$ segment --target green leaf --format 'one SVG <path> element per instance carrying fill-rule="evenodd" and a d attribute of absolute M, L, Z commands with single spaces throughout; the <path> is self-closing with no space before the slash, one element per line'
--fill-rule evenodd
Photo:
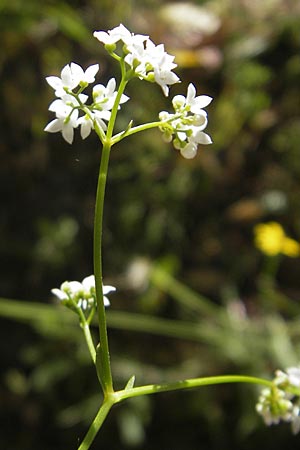
<path fill-rule="evenodd" d="M 135 375 L 132 375 L 128 381 L 124 389 L 125 390 L 132 389 L 134 387 L 135 379 Z"/>

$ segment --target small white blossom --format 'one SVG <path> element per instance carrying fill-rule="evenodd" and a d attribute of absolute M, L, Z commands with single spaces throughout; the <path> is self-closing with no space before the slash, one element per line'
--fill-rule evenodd
<path fill-rule="evenodd" d="M 51 87 L 55 90 L 55 94 L 57 97 L 61 97 L 65 95 L 68 91 L 71 91 L 75 88 L 80 84 L 87 84 L 91 83 L 95 81 L 95 76 L 99 69 L 99 64 L 92 65 L 84 71 L 81 66 L 73 62 L 70 65 L 68 64 L 62 69 L 60 78 L 56 76 L 52 76 L 46 77 L 46 80 Z"/>
<path fill-rule="evenodd" d="M 82 139 L 86 139 L 89 135 L 92 129 L 94 129 L 94 122 L 96 121 L 98 125 L 103 131 L 107 131 L 107 126 L 103 119 L 108 120 L 110 116 L 110 112 L 106 111 L 100 112 L 102 111 L 97 111 L 93 112 L 90 112 L 89 115 L 87 114 L 79 118 L 77 122 L 80 127 L 80 132 Z"/>
<path fill-rule="evenodd" d="M 179 82 L 179 77 L 170 70 L 167 69 L 162 66 L 158 66 L 154 68 L 154 76 L 156 83 L 160 85 L 162 89 L 165 96 L 167 97 L 169 94 L 169 86 Z"/>
<path fill-rule="evenodd" d="M 160 85 L 162 89 L 165 96 L 169 96 L 169 86 L 174 84 L 180 82 L 179 77 L 171 71 L 178 66 L 173 62 L 175 57 L 166 53 L 163 44 L 155 45 L 152 41 L 148 40 L 146 48 L 146 52 L 148 57 L 148 62 L 149 66 L 152 66 L 155 82 Z"/>
<path fill-rule="evenodd" d="M 78 110 L 72 107 L 67 105 L 63 100 L 58 100 L 52 103 L 50 107 L 56 114 L 56 119 L 52 120 L 45 128 L 44 131 L 51 132 L 49 133 L 61 132 L 63 137 L 70 145 L 73 141 L 74 135 L 74 128 L 77 128 L 78 124 Z"/>
<path fill-rule="evenodd" d="M 93 87 L 93 97 L 95 105 L 94 107 L 100 110 L 105 111 L 110 111 L 113 107 L 117 95 L 116 86 L 116 82 L 115 78 L 112 78 L 108 81 L 107 86 L 101 85 L 103 84 L 98 84 Z M 120 105 L 128 101 L 130 98 L 123 94 L 120 100 Z M 104 119 L 109 120 L 110 115 L 109 113 L 108 119 L 104 117 Z"/>
<path fill-rule="evenodd" d="M 107 32 L 101 31 L 96 31 L 93 33 L 94 37 L 102 43 L 106 45 L 110 45 L 115 44 L 119 41 L 121 41 L 128 47 L 139 45 L 148 39 L 148 36 L 142 35 L 136 35 L 128 30 L 124 25 L 120 24 L 120 25 L 111 30 Z"/>
<path fill-rule="evenodd" d="M 258 402 L 256 406 L 256 410 L 263 418 L 266 425 L 278 424 L 280 420 L 288 422 L 292 421 L 293 404 L 290 400 L 286 398 L 285 392 L 279 389 L 274 387 L 275 388 L 265 388 L 261 393 Z"/>
<path fill-rule="evenodd" d="M 212 102 L 212 98 L 206 95 L 196 96 L 196 90 L 194 84 L 190 83 L 187 90 L 187 96 L 185 97 L 182 95 L 178 95 L 174 97 L 172 102 L 175 110 L 181 110 L 185 109 L 192 112 L 194 114 L 207 114 L 202 110 Z"/>
<path fill-rule="evenodd" d="M 292 367 L 287 369 L 287 374 L 290 385 L 299 388 L 300 386 L 300 367 Z"/>
<path fill-rule="evenodd" d="M 195 157 L 197 153 L 197 146 L 195 143 L 189 142 L 183 147 L 179 149 L 182 156 L 186 159 L 191 159 Z"/>
<path fill-rule="evenodd" d="M 94 274 L 83 279 L 81 283 L 77 281 L 67 281 L 61 284 L 60 289 L 55 288 L 50 291 L 60 300 L 69 307 L 74 308 L 73 301 L 80 308 L 84 310 L 90 308 L 95 305 L 95 279 Z M 103 287 L 103 299 L 105 307 L 110 305 L 110 303 L 107 294 L 116 290 L 113 286 L 108 285 Z"/>

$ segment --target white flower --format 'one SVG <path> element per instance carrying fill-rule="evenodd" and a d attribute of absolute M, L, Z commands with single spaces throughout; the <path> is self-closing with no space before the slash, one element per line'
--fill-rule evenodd
<path fill-rule="evenodd" d="M 160 85 L 162 89 L 165 96 L 169 96 L 169 86 L 174 84 L 180 82 L 179 77 L 171 71 L 178 66 L 173 62 L 175 57 L 166 53 L 163 44 L 156 45 L 148 38 L 144 52 L 140 58 L 140 65 L 136 68 L 136 72 L 141 74 L 146 80 L 153 81 Z"/>
<path fill-rule="evenodd" d="M 195 143 L 189 142 L 182 148 L 180 148 L 180 152 L 182 156 L 186 159 L 191 159 L 195 157 L 197 153 L 197 146 Z"/>
<path fill-rule="evenodd" d="M 79 101 L 75 96 L 68 94 L 64 94 L 61 98 L 55 99 L 49 106 L 48 110 L 56 113 L 64 109 L 66 107 L 65 106 L 74 108 L 78 108 L 81 104 L 85 104 L 88 98 L 88 96 L 84 94 L 79 94 L 78 97 Z"/>
<path fill-rule="evenodd" d="M 50 291 L 57 297 L 57 298 L 70 307 L 74 307 L 73 302 L 75 302 L 79 308 L 81 308 L 84 310 L 95 305 L 95 279 L 94 274 L 83 279 L 81 283 L 77 281 L 67 281 L 61 284 L 60 289 L 55 288 Z M 113 286 L 108 285 L 103 287 L 103 299 L 105 307 L 111 305 L 106 295 L 117 290 Z"/>
<path fill-rule="evenodd" d="M 83 70 L 82 67 L 77 64 L 72 62 L 69 66 L 68 64 L 61 70 L 61 77 L 52 76 L 46 77 L 46 80 L 51 87 L 55 90 L 55 94 L 57 97 L 61 97 L 65 95 L 67 91 L 72 90 L 80 84 L 87 84 L 91 83 L 95 81 L 95 76 L 99 69 L 99 64 L 92 65 L 86 69 L 86 71 Z"/>
<path fill-rule="evenodd" d="M 167 97 L 169 94 L 169 85 L 172 85 L 178 82 L 179 82 L 179 77 L 171 71 L 166 69 L 162 66 L 158 66 L 154 68 L 154 76 L 156 83 L 160 85 L 162 89 L 165 96 Z"/>
<path fill-rule="evenodd" d="M 148 40 L 146 46 L 147 64 L 152 68 L 155 82 L 160 85 L 162 89 L 165 96 L 169 96 L 169 86 L 174 84 L 180 82 L 179 77 L 171 71 L 178 66 L 173 62 L 175 57 L 165 52 L 163 44 L 156 45 L 150 40 Z"/>
<path fill-rule="evenodd" d="M 94 125 L 93 120 L 88 114 L 85 114 L 85 115 L 79 118 L 78 121 L 78 125 L 80 125 L 80 132 L 82 139 L 86 139 L 89 135 L 92 129 L 94 129 Z M 104 125 L 106 124 L 103 121 Z"/>
<path fill-rule="evenodd" d="M 109 120 L 110 112 L 104 111 L 103 112 L 99 111 L 94 111 L 96 112 L 90 112 L 89 115 L 87 114 L 79 118 L 77 122 L 80 127 L 80 132 L 82 139 L 86 139 L 89 135 L 92 129 L 94 129 L 94 121 L 96 121 L 98 125 L 103 131 L 107 131 L 107 126 L 103 120 L 101 119 Z"/>
<path fill-rule="evenodd" d="M 278 424 L 282 420 L 287 422 L 291 422 L 293 418 L 293 403 L 286 397 L 285 392 L 279 389 L 274 387 L 275 388 L 265 388 L 261 393 L 258 402 L 256 406 L 256 410 L 263 418 L 266 425 Z"/>
<path fill-rule="evenodd" d="M 95 293 L 95 279 L 94 275 L 91 275 L 87 277 L 82 281 L 82 285 L 86 293 Z M 108 285 L 103 285 L 102 287 L 103 293 L 103 297 L 104 305 L 109 307 L 110 303 L 110 300 L 105 296 L 111 292 L 117 291 L 116 290 L 116 288 L 112 286 Z"/>
<path fill-rule="evenodd" d="M 275 371 L 275 376 L 274 383 L 279 387 L 283 389 L 288 387 L 295 388 L 300 388 L 300 371 L 300 367 L 291 367 L 287 369 L 286 368 L 286 372 L 279 370 Z M 300 394 L 300 389 L 299 390 L 299 396 Z"/>
<path fill-rule="evenodd" d="M 292 368 L 288 368 L 286 372 L 287 372 L 288 380 L 290 384 L 291 385 L 298 388 L 300 387 L 300 367 L 290 367 Z"/>
<path fill-rule="evenodd" d="M 49 133 L 61 132 L 63 137 L 70 145 L 73 141 L 74 135 L 74 128 L 77 128 L 78 124 L 78 110 L 68 105 L 62 100 L 57 100 L 51 104 L 49 109 L 50 109 L 56 113 L 56 119 L 52 120 L 45 128 L 44 131 L 51 132 Z"/>
<path fill-rule="evenodd" d="M 99 64 L 95 64 L 90 66 L 84 71 L 81 66 L 75 63 L 71 63 L 71 70 L 74 81 L 74 82 L 77 81 L 77 85 L 82 84 L 89 84 L 94 82 L 95 81 L 95 77 L 97 73 L 99 70 Z"/>
<path fill-rule="evenodd" d="M 113 107 L 117 95 L 116 86 L 116 82 L 115 78 L 111 78 L 108 82 L 106 88 L 103 84 L 98 84 L 93 87 L 93 98 L 95 103 L 94 108 L 104 111 L 110 111 Z M 129 100 L 129 97 L 123 94 L 120 100 L 120 104 L 122 104 Z M 106 120 L 109 120 L 110 114 L 109 115 Z M 106 117 L 101 117 L 104 118 Z"/>
<path fill-rule="evenodd" d="M 185 97 L 182 95 L 178 95 L 173 98 L 172 102 L 175 110 L 181 110 L 185 109 L 195 114 L 202 115 L 206 115 L 205 111 L 202 110 L 211 103 L 212 99 L 211 97 L 205 95 L 197 96 L 196 98 L 196 89 L 194 85 L 190 83 L 187 90 L 187 96 Z"/>
<path fill-rule="evenodd" d="M 148 36 L 140 35 L 136 35 L 130 32 L 124 25 L 120 24 L 119 26 L 107 32 L 101 31 L 95 31 L 93 34 L 95 38 L 106 45 L 111 45 L 116 43 L 121 40 L 127 46 L 135 46 L 148 39 Z"/>

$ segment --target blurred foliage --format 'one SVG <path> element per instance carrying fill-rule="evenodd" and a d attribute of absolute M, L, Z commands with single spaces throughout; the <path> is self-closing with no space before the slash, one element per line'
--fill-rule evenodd
<path fill-rule="evenodd" d="M 138 384 L 181 378 L 237 372 L 269 377 L 275 369 L 298 363 L 300 347 L 299 323 L 300 260 L 286 257 L 267 258 L 254 247 L 252 230 L 258 222 L 279 221 L 289 236 L 300 241 L 300 167 L 299 150 L 300 128 L 300 6 L 298 0 L 213 0 L 188 2 L 79 0 L 68 1 L 0 0 L 0 28 L 2 47 L 0 55 L 0 134 L 2 213 L 0 218 L 1 240 L 1 325 L 0 448 L 19 450 L 76 448 L 78 438 L 83 435 L 99 404 L 99 386 L 74 317 L 54 304 L 49 291 L 66 279 L 81 279 L 92 272 L 92 236 L 94 200 L 99 160 L 99 146 L 95 136 L 82 143 L 78 135 L 71 148 L 57 135 L 47 135 L 42 131 L 49 118 L 47 109 L 53 95 L 43 78 L 58 74 L 65 63 L 75 61 L 85 66 L 99 61 L 102 82 L 115 75 L 115 65 L 91 34 L 95 30 L 111 28 L 122 22 L 133 31 L 148 34 L 157 43 L 164 42 L 168 52 L 175 55 L 182 84 L 174 86 L 171 95 L 185 91 L 189 81 L 197 85 L 197 91 L 215 97 L 209 109 L 209 132 L 215 144 L 200 150 L 195 160 L 183 160 L 173 148 L 163 143 L 159 132 L 152 130 L 124 141 L 112 152 L 105 215 L 104 246 L 105 281 L 119 287 L 108 315 L 114 374 L 119 387 L 135 372 Z M 214 386 L 187 393 L 175 393 L 130 401 L 113 411 L 95 444 L 113 449 L 171 450 L 203 448 L 249 450 L 263 444 L 265 449 L 295 448 L 298 441 L 285 426 L 267 430 L 253 411 L 257 393 L 251 386 Z M 164 99 L 158 86 L 136 81 L 127 87 L 131 102 L 122 109 L 118 126 L 123 129 L 132 117 L 136 124 L 155 119 L 159 111 L 170 108 L 170 99 Z"/>

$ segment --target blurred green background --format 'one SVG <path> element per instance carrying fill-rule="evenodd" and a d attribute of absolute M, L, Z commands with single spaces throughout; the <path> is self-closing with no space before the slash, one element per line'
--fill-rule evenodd
<path fill-rule="evenodd" d="M 65 280 L 81 280 L 92 272 L 92 238 L 94 201 L 99 162 L 99 146 L 95 135 L 82 142 L 78 134 L 70 147 L 59 134 L 47 135 L 43 129 L 52 116 L 47 110 L 54 94 L 45 81 L 47 75 L 58 75 L 65 64 L 74 61 L 85 67 L 98 61 L 101 69 L 97 79 L 100 84 L 117 75 L 115 63 L 93 37 L 92 31 L 110 29 L 122 22 L 133 32 L 149 35 L 155 43 L 164 43 L 167 51 L 175 56 L 182 83 L 171 87 L 171 96 L 185 92 L 189 81 L 196 85 L 198 94 L 212 95 L 215 101 L 208 107 L 209 123 L 207 130 L 215 144 L 200 148 L 196 159 L 185 160 L 153 130 L 128 138 L 112 150 L 104 224 L 104 281 L 117 287 L 108 316 L 113 369 L 117 387 L 122 387 L 134 372 L 139 384 L 201 376 L 235 373 L 271 377 L 275 369 L 298 364 L 300 348 L 300 258 L 266 258 L 253 244 L 253 228 L 258 222 L 276 221 L 282 224 L 288 235 L 300 241 L 300 5 L 298 0 L 227 0 L 180 2 L 157 1 L 55 0 L 0 0 L 0 74 L 1 236 L 0 319 L 1 325 L 0 448 L 4 450 L 49 450 L 76 449 L 98 407 L 102 395 L 76 320 L 72 313 L 55 304 L 49 291 Z M 296 449 L 300 438 L 291 435 L 288 424 L 268 430 L 254 411 L 258 391 L 254 386 L 229 385 L 137 399 L 115 407 L 92 448 L 159 450 L 248 450 L 263 446 L 265 450 Z M 163 96 L 159 86 L 135 80 L 127 88 L 131 101 L 122 108 L 117 126 L 122 130 L 133 117 L 135 124 L 155 120 L 160 110 L 170 110 L 171 101 Z"/>

